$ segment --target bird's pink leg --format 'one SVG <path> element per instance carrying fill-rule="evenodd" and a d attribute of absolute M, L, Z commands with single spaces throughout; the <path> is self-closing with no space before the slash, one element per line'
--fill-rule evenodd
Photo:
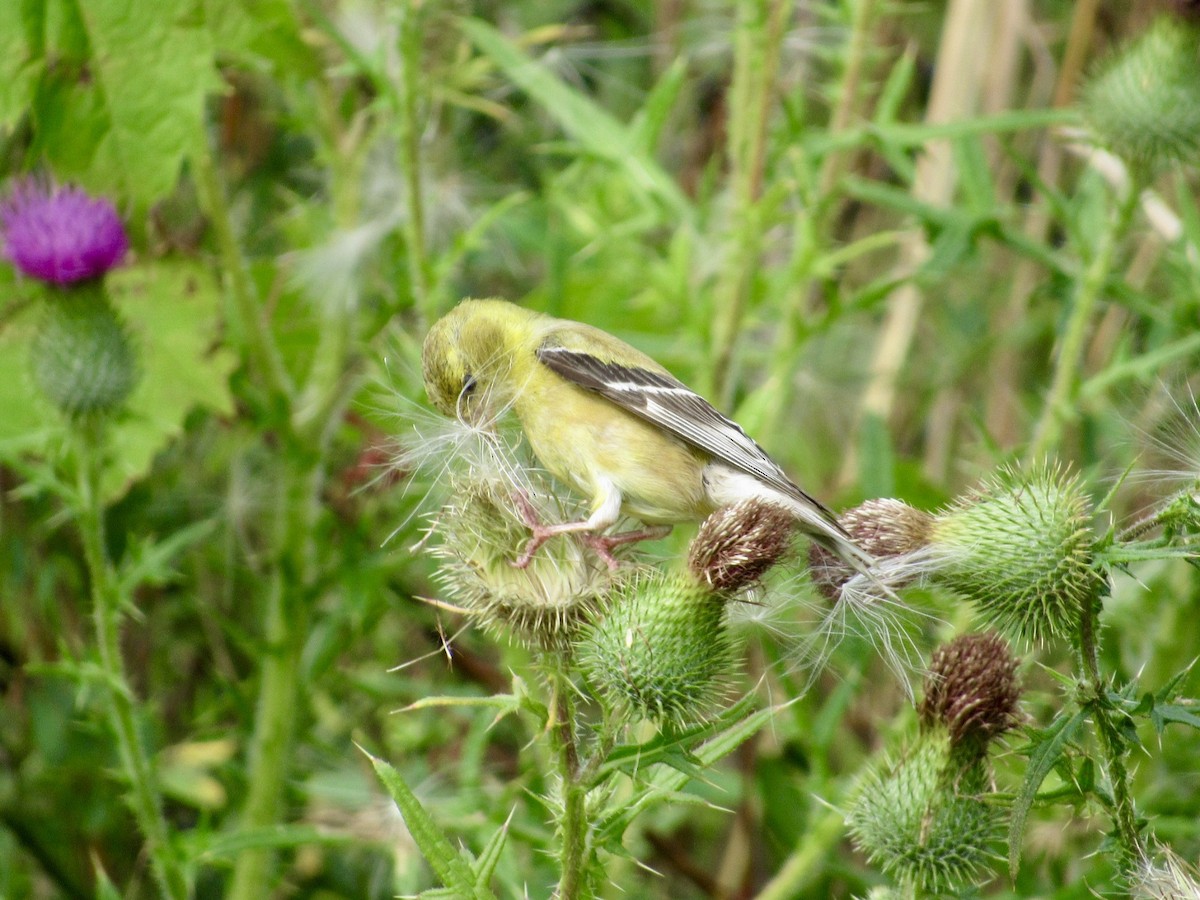
<path fill-rule="evenodd" d="M 615 547 L 647 540 L 652 540 L 662 538 L 668 535 L 672 529 L 672 525 L 661 525 L 610 535 L 587 534 L 582 536 L 583 540 L 604 560 L 611 570 L 615 571 L 619 564 L 618 560 L 613 556 L 612 551 Z"/>
<path fill-rule="evenodd" d="M 620 563 L 612 554 L 613 548 L 638 541 L 663 537 L 671 531 L 671 525 L 658 526 L 606 536 L 587 532 L 594 532 L 597 526 L 592 520 L 546 525 L 541 523 L 536 511 L 524 493 L 516 492 L 514 498 L 523 522 L 531 530 L 531 536 L 520 556 L 511 563 L 515 568 L 526 568 L 539 548 L 551 538 L 563 534 L 585 532 L 580 537 L 614 572 Z"/>

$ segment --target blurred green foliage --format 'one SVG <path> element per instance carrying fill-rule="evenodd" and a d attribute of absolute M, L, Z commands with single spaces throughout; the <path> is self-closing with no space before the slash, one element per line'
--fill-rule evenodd
<path fill-rule="evenodd" d="M 1070 92 L 1083 73 L 1146 25 L 1153 4 L 1014 3 L 980 6 L 851 0 L 814 2 L 482 3 L 387 0 L 12 0 L 0 19 L 0 172 L 42 171 L 115 198 L 131 226 L 136 254 L 110 286 L 142 356 L 143 382 L 113 431 L 107 467 L 108 551 L 128 599 L 121 647 L 173 840 L 198 896 L 390 897 L 436 886 L 362 748 L 392 765 L 440 827 L 478 855 L 507 827 L 490 883 L 497 896 L 548 896 L 555 879 L 535 719 L 480 707 L 402 709 L 433 694 L 478 700 L 510 689 L 528 654 L 471 631 L 429 604 L 432 561 L 411 549 L 433 505 L 423 475 L 394 466 L 422 401 L 417 353 L 426 325 L 461 296 L 500 296 L 607 329 L 651 354 L 734 416 L 805 486 L 835 508 L 881 494 L 933 509 L 1042 436 L 1049 454 L 1080 472 L 1099 498 L 1128 470 L 1109 508 L 1127 523 L 1200 471 L 1200 414 L 1190 384 L 1200 350 L 1200 221 L 1194 168 L 1168 166 L 1124 221 L 1111 167 L 1087 154 Z M 0 897 L 156 896 L 105 715 L 89 620 L 88 578 L 59 478 L 66 428 L 34 393 L 25 358 L 38 292 L 3 266 L 0 281 Z M 640 818 L 608 872 L 612 897 L 861 896 L 882 879 L 845 840 L 838 808 L 873 755 L 913 723 L 910 703 L 868 646 L 848 641 L 812 688 L 789 661 L 789 639 L 750 621 L 744 679 L 777 700 L 804 695 L 726 763 L 687 788 L 705 804 L 658 807 Z M 998 862 L 987 896 L 1088 897 L 1114 889 L 1102 792 L 1083 743 L 1053 766 L 1031 809 L 1016 877 Z M 1104 604 L 1101 663 L 1119 688 L 1134 678 L 1152 694 L 1184 671 L 1178 694 L 1198 694 L 1200 590 L 1191 566 L 1160 562 L 1130 567 Z M 1147 752 L 1132 761 L 1138 812 L 1187 860 L 1200 855 L 1200 735 L 1180 716 L 1155 734 L 1147 706 L 1135 726 Z M 1036 726 L 1060 710 L 1068 647 L 1026 648 L 1025 709 Z M 1047 412 L 1057 350 L 1084 285 L 1095 289 L 1064 403 Z M 1028 763 L 1016 737 L 997 761 L 999 790 L 1016 791 Z"/>

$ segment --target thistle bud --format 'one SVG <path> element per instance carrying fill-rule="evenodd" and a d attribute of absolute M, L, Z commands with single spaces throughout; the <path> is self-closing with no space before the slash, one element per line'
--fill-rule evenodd
<path fill-rule="evenodd" d="M 884 560 L 905 555 L 920 549 L 927 543 L 932 519 L 930 515 L 897 499 L 877 498 L 868 501 L 840 515 L 837 520 L 859 547 L 876 560 Z M 814 542 L 809 549 L 809 565 L 812 578 L 819 592 L 829 601 L 836 601 L 843 585 L 856 575 L 856 571 L 831 552 Z M 895 588 L 904 587 L 903 582 L 890 585 Z"/>
<path fill-rule="evenodd" d="M 1195 162 L 1200 155 L 1200 54 L 1197 49 L 1200 28 L 1183 18 L 1163 17 L 1155 21 L 1138 39 L 1116 55 L 1083 90 L 1083 105 L 1086 117 L 1100 140 L 1136 169 L 1150 175 L 1158 167 L 1172 160 Z"/>
<path fill-rule="evenodd" d="M 126 329 L 99 285 L 95 283 L 48 297 L 30 350 L 34 381 L 46 397 L 64 414 L 73 418 L 110 413 L 120 408 L 136 385 L 139 373 L 135 352 Z"/>
<path fill-rule="evenodd" d="M 634 581 L 615 596 L 604 618 L 588 629 L 577 649 L 581 667 L 590 686 L 612 709 L 662 722 L 686 723 L 704 718 L 722 694 L 732 662 L 732 650 L 725 623 L 725 596 L 687 574 L 654 573 Z"/>
<path fill-rule="evenodd" d="M 788 510 L 775 504 L 754 500 L 749 500 L 716 511 L 703 522 L 689 549 L 688 568 L 699 582 L 706 584 L 714 591 L 731 594 L 755 587 L 770 569 L 790 554 L 795 533 L 795 518 Z"/>
<path fill-rule="evenodd" d="M 614 583 L 606 566 L 572 534 L 564 535 L 544 544 L 523 569 L 511 564 L 529 538 L 529 529 L 513 505 L 512 486 L 506 482 L 470 474 L 453 479 L 450 502 L 440 511 L 433 528 L 439 540 L 432 552 L 443 560 L 435 576 L 450 596 L 481 624 L 541 647 L 560 646 L 572 639 L 578 627 L 593 615 Z"/>
<path fill-rule="evenodd" d="M 756 586 L 771 567 L 791 554 L 795 527 L 794 517 L 778 505 L 752 500 L 718 510 L 703 522 L 689 549 L 687 572 L 670 574 L 659 572 L 643 575 L 617 592 L 604 616 L 589 628 L 578 648 L 580 662 L 590 687 L 613 709 L 662 722 L 685 723 L 705 718 L 724 692 L 734 656 L 726 625 L 726 605 L 731 596 Z"/>
<path fill-rule="evenodd" d="M 136 357 L 127 332 L 105 294 L 100 278 L 123 260 L 128 250 L 128 239 L 113 204 L 102 198 L 93 198 L 75 187 L 57 187 L 41 180 L 27 179 L 17 182 L 0 204 L 0 249 L 20 273 L 53 286 L 32 347 L 33 378 L 46 397 L 67 416 L 76 417 L 113 412 L 122 405 L 138 380 Z"/>
<path fill-rule="evenodd" d="M 899 759 L 885 760 L 868 775 L 849 814 L 847 822 L 856 845 L 886 873 L 924 893 L 954 893 L 970 885 L 986 862 L 998 831 L 999 811 L 982 796 L 988 787 L 988 774 L 983 760 L 964 767 L 953 761 L 949 734 L 942 728 L 925 731 Z"/>
<path fill-rule="evenodd" d="M 1036 641 L 1071 632 L 1084 604 L 1095 600 L 1102 583 L 1093 567 L 1090 505 L 1077 480 L 1056 467 L 1045 467 L 1024 476 L 1007 470 L 989 484 L 971 493 L 934 518 L 930 534 L 931 578 L 973 601 L 986 619 L 1000 629 Z"/>
<path fill-rule="evenodd" d="M 1018 704 L 1020 691 L 1016 676 L 1017 663 L 1004 639 L 994 632 L 961 635 L 938 649 L 931 660 L 924 690 L 925 695 L 919 711 L 923 729 L 929 730 L 939 726 L 945 728 L 954 750 L 965 749 L 967 756 L 986 753 L 986 743 L 1015 726 L 1019 720 Z"/>

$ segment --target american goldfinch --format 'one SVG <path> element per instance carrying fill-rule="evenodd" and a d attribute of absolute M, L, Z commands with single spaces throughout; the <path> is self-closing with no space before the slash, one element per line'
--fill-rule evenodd
<path fill-rule="evenodd" d="M 587 520 L 549 525 L 540 524 L 528 503 L 517 498 L 532 536 L 515 565 L 526 566 L 540 546 L 556 534 L 581 533 L 611 567 L 617 564 L 610 551 L 620 544 L 666 534 L 673 523 L 700 520 L 719 508 L 755 497 L 789 508 L 803 532 L 862 572 L 872 563 L 823 505 L 790 481 L 781 468 L 737 425 L 646 355 L 598 328 L 533 312 L 501 300 L 465 300 L 431 327 L 423 346 L 423 376 L 429 399 L 444 414 L 477 424 L 509 410 L 515 414 L 535 456 L 552 475 L 591 499 L 591 513 Z M 654 528 L 614 535 L 602 535 L 624 513 Z"/>

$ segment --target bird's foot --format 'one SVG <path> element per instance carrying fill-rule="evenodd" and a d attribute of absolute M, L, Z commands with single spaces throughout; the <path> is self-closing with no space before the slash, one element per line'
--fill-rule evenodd
<path fill-rule="evenodd" d="M 662 525 L 610 535 L 585 534 L 581 536 L 588 545 L 608 566 L 611 571 L 615 571 L 620 564 L 611 551 L 616 547 L 647 540 L 652 540 L 664 537 L 672 531 L 672 525 Z"/>
<path fill-rule="evenodd" d="M 531 536 L 519 557 L 510 563 L 514 568 L 523 569 L 528 567 L 534 555 L 550 538 L 566 533 L 578 533 L 582 541 L 614 572 L 618 569 L 620 562 L 612 553 L 614 548 L 628 544 L 665 537 L 673 528 L 669 525 L 656 526 L 610 535 L 602 535 L 588 532 L 589 524 L 585 522 L 578 522 L 544 525 L 527 495 L 519 491 L 514 493 L 514 501 L 522 521 L 531 531 Z"/>
<path fill-rule="evenodd" d="M 510 563 L 514 568 L 523 569 L 528 567 L 537 551 L 552 537 L 572 531 L 578 531 L 581 523 L 570 523 L 554 525 L 544 525 L 532 503 L 524 491 L 516 491 L 513 496 L 517 511 L 526 527 L 530 529 L 531 535 L 520 556 Z"/>

